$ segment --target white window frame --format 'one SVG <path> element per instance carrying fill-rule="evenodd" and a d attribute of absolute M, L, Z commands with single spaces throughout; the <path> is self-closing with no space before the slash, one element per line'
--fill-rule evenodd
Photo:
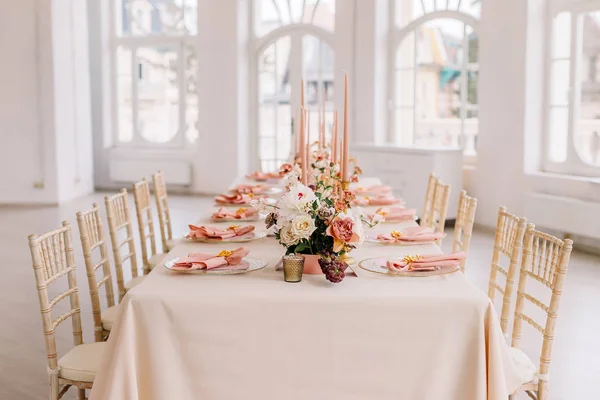
<path fill-rule="evenodd" d="M 113 117 L 111 122 L 113 147 L 124 148 L 175 149 L 181 149 L 193 145 L 188 142 L 185 134 L 187 125 L 186 116 L 187 107 L 186 90 L 186 69 L 185 60 L 186 48 L 195 51 L 199 34 L 163 34 L 119 36 L 117 32 L 116 19 L 121 16 L 121 11 L 116 9 L 116 0 L 109 0 L 110 56 L 110 73 L 109 71 L 111 113 Z M 137 82 L 138 66 L 136 51 L 139 47 L 154 47 L 156 46 L 166 46 L 177 52 L 177 67 L 178 103 L 179 107 L 177 132 L 169 141 L 162 143 L 151 142 L 142 136 L 138 124 L 138 86 Z M 132 126 L 133 134 L 131 142 L 124 142 L 119 140 L 118 84 L 117 67 L 117 59 L 116 54 L 119 47 L 127 48 L 131 53 L 132 83 L 131 91 L 132 101 Z"/>
<path fill-rule="evenodd" d="M 600 11 L 600 1 L 592 1 L 584 3 L 573 3 L 566 7 L 563 5 L 549 5 L 545 27 L 545 35 L 548 39 L 545 45 L 544 79 L 547 84 L 544 85 L 543 100 L 544 109 L 542 125 L 543 129 L 542 142 L 542 168 L 544 172 L 548 172 L 569 175 L 592 177 L 600 177 L 600 166 L 595 166 L 585 163 L 579 155 L 575 146 L 574 138 L 580 115 L 579 111 L 581 102 L 581 72 L 582 24 L 582 14 L 594 11 Z M 570 13 L 571 23 L 570 52 L 569 89 L 567 106 L 568 111 L 567 152 L 566 162 L 554 162 L 549 159 L 549 149 L 550 121 L 552 102 L 551 98 L 552 92 L 551 84 L 552 80 L 552 64 L 554 60 L 552 50 L 554 39 L 554 20 L 562 12 Z"/>
<path fill-rule="evenodd" d="M 249 120 L 254 122 L 251 125 L 250 157 L 252 169 L 261 170 L 260 145 L 260 115 L 258 63 L 262 54 L 270 45 L 275 43 L 282 38 L 289 37 L 292 51 L 290 55 L 290 64 L 303 66 L 303 38 L 308 35 L 317 38 L 329 46 L 336 55 L 335 36 L 335 31 L 329 31 L 315 25 L 307 23 L 293 23 L 284 25 L 274 29 L 262 36 L 258 37 L 255 31 L 255 21 L 254 8 L 259 1 L 254 1 L 249 14 L 250 44 L 250 60 L 249 64 L 250 88 L 249 93 L 250 97 Z M 294 68 L 290 70 L 291 97 L 290 102 L 292 121 L 296 118 L 295 113 L 300 107 L 300 91 L 302 76 L 302 72 Z M 336 13 L 339 7 L 336 0 Z"/>
<path fill-rule="evenodd" d="M 391 28 L 391 36 L 389 41 L 388 58 L 388 104 L 388 142 L 393 143 L 397 143 L 396 130 L 396 57 L 399 47 L 409 34 L 413 32 L 419 27 L 430 21 L 438 19 L 451 19 L 459 21 L 471 27 L 476 34 L 479 32 L 479 19 L 472 15 L 461 11 L 451 10 L 440 10 L 428 12 L 400 27 L 396 25 L 396 12 L 397 0 L 390 1 L 389 24 Z M 468 92 L 468 79 L 467 74 L 463 73 L 461 77 L 462 82 L 461 89 L 461 131 L 459 143 L 464 152 L 465 142 L 464 125 L 468 106 L 466 97 Z M 462 68 L 465 72 L 472 71 L 479 71 L 478 62 L 474 64 L 468 62 L 468 57 L 464 57 Z M 465 154 L 463 157 L 465 164 L 475 164 L 476 160 L 476 154 Z M 413 101 L 412 107 L 414 111 L 417 102 Z M 416 97 L 416 86 L 413 93 Z M 415 64 L 415 72 L 418 68 Z"/>

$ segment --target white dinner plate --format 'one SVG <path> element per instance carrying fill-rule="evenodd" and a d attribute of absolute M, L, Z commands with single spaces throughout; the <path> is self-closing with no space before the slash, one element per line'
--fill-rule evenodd
<path fill-rule="evenodd" d="M 217 269 L 209 270 L 176 270 L 172 269 L 173 265 L 180 259 L 177 257 L 172 259 L 165 262 L 164 267 L 171 271 L 178 273 L 200 275 L 230 275 L 241 274 L 256 271 L 264 268 L 267 266 L 267 262 L 261 259 L 256 258 L 252 257 L 245 257 L 241 260 L 249 265 L 247 269 L 241 270 L 221 270 Z"/>

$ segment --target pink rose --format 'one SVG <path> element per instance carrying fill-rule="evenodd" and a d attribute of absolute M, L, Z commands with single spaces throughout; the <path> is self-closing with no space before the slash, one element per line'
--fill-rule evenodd
<path fill-rule="evenodd" d="M 334 238 L 334 244 L 333 251 L 338 252 L 342 250 L 345 244 L 353 241 L 357 241 L 358 239 L 353 231 L 354 225 L 354 221 L 350 218 L 337 218 L 332 221 L 326 231 L 326 234 Z"/>

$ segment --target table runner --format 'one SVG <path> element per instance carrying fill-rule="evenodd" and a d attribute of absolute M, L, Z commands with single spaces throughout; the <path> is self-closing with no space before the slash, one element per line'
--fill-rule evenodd
<path fill-rule="evenodd" d="M 283 282 L 282 272 L 273 269 L 285 250 L 272 238 L 247 243 L 252 256 L 266 260 L 270 265 L 260 271 L 232 276 L 203 276 L 176 274 L 160 266 L 153 270 L 145 281 L 127 294 L 121 304 L 121 311 L 108 342 L 108 349 L 91 393 L 91 399 L 179 399 L 429 399 L 436 400 L 505 399 L 519 384 L 495 311 L 488 297 L 459 273 L 422 278 L 390 277 L 353 268 L 358 276 L 348 276 L 341 284 L 331 284 L 322 276 L 304 276 L 302 283 L 290 284 Z M 366 243 L 351 254 L 359 261 L 372 256 L 441 253 L 437 245 L 393 246 Z M 166 259 L 194 252 L 212 252 L 235 248 L 236 244 L 206 244 L 189 242 L 176 246 Z M 384 224 L 383 229 L 399 229 L 415 225 L 413 221 L 396 224 Z"/>

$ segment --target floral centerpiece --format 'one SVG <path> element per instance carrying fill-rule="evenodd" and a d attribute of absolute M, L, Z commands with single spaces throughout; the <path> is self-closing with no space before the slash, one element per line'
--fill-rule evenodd
<path fill-rule="evenodd" d="M 307 186 L 299 182 L 299 172 L 297 166 L 287 173 L 285 182 L 287 190 L 275 205 L 257 204 L 258 207 L 271 209 L 265 220 L 267 228 L 274 228 L 275 236 L 281 245 L 286 248 L 286 254 L 301 254 L 314 257 L 305 257 L 305 272 L 310 273 L 310 265 L 306 265 L 307 261 L 312 260 L 316 261 L 328 280 L 332 282 L 340 282 L 344 277 L 344 272 L 348 265 L 339 258 L 364 242 L 365 236 L 361 219 L 362 215 L 360 210 L 352 210 L 349 205 L 353 199 L 351 193 L 340 190 L 337 180 L 337 171 L 334 164 L 328 164 L 317 157 L 312 164 L 314 174 L 312 174 L 314 183 Z"/>

